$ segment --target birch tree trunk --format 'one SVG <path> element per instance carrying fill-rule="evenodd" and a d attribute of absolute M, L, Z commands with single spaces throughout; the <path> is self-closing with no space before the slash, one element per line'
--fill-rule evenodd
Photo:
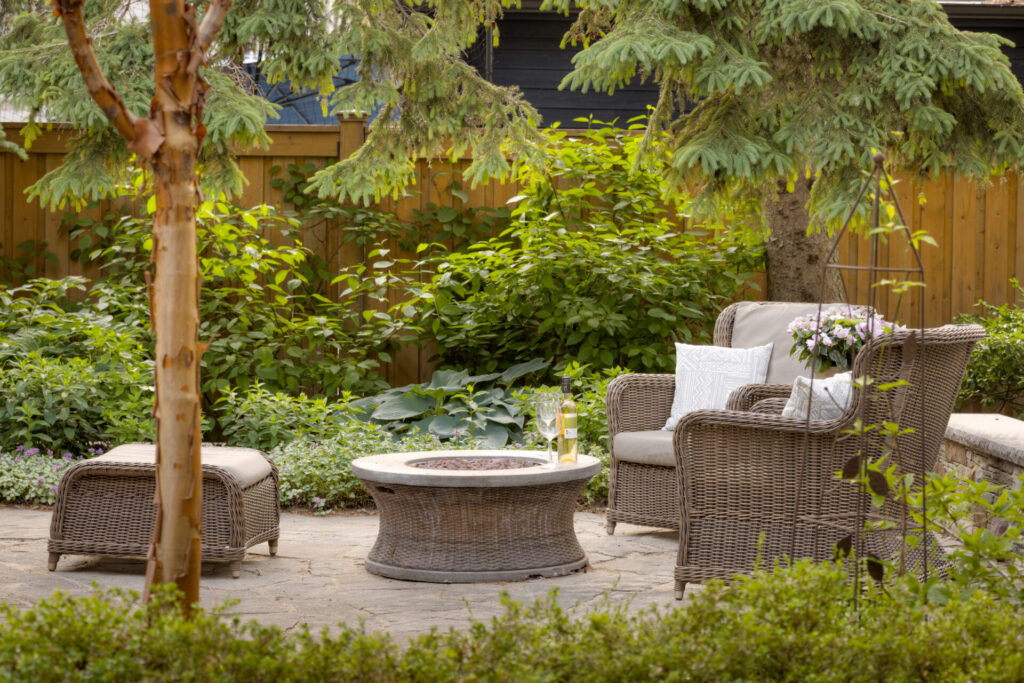
<path fill-rule="evenodd" d="M 155 94 L 148 118 L 136 119 L 103 74 L 92 51 L 82 16 L 83 0 L 54 0 L 54 7 L 63 20 L 71 48 L 89 92 L 116 129 L 129 141 L 129 149 L 150 163 L 153 171 L 156 208 L 153 227 L 153 278 L 150 289 L 152 323 L 156 339 L 155 351 L 156 487 L 157 518 L 147 563 L 146 596 L 153 584 L 175 582 L 182 591 L 186 612 L 199 600 L 202 524 L 202 493 L 199 370 L 203 345 L 198 342 L 198 309 L 199 281 L 196 238 L 196 205 L 198 199 L 196 165 L 203 136 L 202 114 L 207 85 L 197 73 L 230 5 L 230 0 L 212 0 L 201 26 L 197 26 L 194 7 L 179 0 L 149 0 L 155 59 Z"/>

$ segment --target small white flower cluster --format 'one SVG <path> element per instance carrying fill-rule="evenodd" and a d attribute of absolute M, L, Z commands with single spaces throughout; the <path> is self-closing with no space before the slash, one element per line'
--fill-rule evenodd
<path fill-rule="evenodd" d="M 815 371 L 836 365 L 841 370 L 848 369 L 856 352 L 872 337 L 905 329 L 904 327 L 885 320 L 880 316 L 871 314 L 869 308 L 849 306 L 831 306 L 820 311 L 795 318 L 787 327 L 787 332 L 796 340 L 790 352 L 801 360 L 813 358 L 816 347 L 818 356 Z"/>

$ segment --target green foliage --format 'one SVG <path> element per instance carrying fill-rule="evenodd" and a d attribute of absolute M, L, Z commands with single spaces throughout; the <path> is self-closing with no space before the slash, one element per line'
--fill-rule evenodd
<path fill-rule="evenodd" d="M 338 302 L 323 295 L 323 274 L 297 236 L 296 221 L 266 206 L 245 209 L 222 202 L 204 201 L 197 210 L 201 285 L 199 338 L 210 343 L 202 358 L 202 389 L 208 406 L 215 404 L 220 393 L 232 387 L 243 388 L 258 379 L 270 390 L 295 394 L 301 391 L 331 396 L 347 389 L 363 391 L 380 388 L 376 372 L 380 359 L 387 359 L 390 331 L 385 320 L 360 317 L 359 297 L 373 298 L 369 282 Z M 148 217 L 110 216 L 100 222 L 77 219 L 68 233 L 83 255 L 101 264 L 106 282 L 135 288 L 137 306 L 146 304 L 146 292 L 138 286 L 149 269 L 152 244 Z"/>
<path fill-rule="evenodd" d="M 353 410 L 344 402 L 330 403 L 323 397 L 308 397 L 304 394 L 294 396 L 278 392 L 270 392 L 258 379 L 243 392 L 231 387 L 222 392 L 215 407 L 224 440 L 230 445 L 253 448 L 268 452 L 280 445 L 298 439 L 323 440 L 338 432 L 339 423 L 347 422 Z"/>
<path fill-rule="evenodd" d="M 1020 606 L 1024 603 L 1024 475 L 1017 477 L 1013 487 L 996 486 L 984 481 L 970 481 L 948 475 L 928 477 L 927 496 L 929 526 L 957 543 L 947 554 L 949 582 L 932 590 L 931 598 L 944 602 L 957 596 L 964 600 L 977 591 L 983 591 L 1001 600 Z M 911 506 L 916 518 L 920 522 L 923 498 L 919 494 L 912 497 Z"/>
<path fill-rule="evenodd" d="M 787 0 L 738 0 L 734 2 L 675 0 L 653 3 L 642 0 L 547 0 L 543 6 L 568 12 L 571 3 L 582 10 L 564 41 L 583 44 L 561 86 L 610 92 L 637 78 L 649 78 L 660 84 L 660 97 L 649 128 L 649 148 L 659 149 L 658 131 L 671 133 L 671 181 L 701 183 L 711 192 L 728 192 L 738 184 L 755 197 L 775 189 L 775 180 L 791 181 L 803 173 L 815 178 L 811 203 L 819 219 L 844 217 L 862 181 L 861 170 L 872 168 L 872 153 L 880 149 L 894 166 L 933 175 L 949 167 L 982 179 L 992 168 L 1019 167 L 1024 156 L 1024 96 L 996 35 L 955 30 L 939 3 L 896 0 L 832 0 L 810 3 Z"/>
<path fill-rule="evenodd" d="M 65 470 L 84 456 L 75 456 L 68 451 L 57 457 L 52 450 L 43 453 L 36 447 L 28 448 L 19 446 L 6 452 L 0 451 L 0 502 L 51 505 L 55 503 L 57 486 Z M 90 456 L 96 451 L 91 449 Z"/>
<path fill-rule="evenodd" d="M 978 401 L 985 408 L 1024 418 L 1024 307 L 1007 303 L 1000 306 L 979 302 L 979 306 L 984 307 L 984 315 L 968 315 L 959 317 L 957 322 L 972 322 L 982 325 L 986 331 L 986 337 L 977 344 L 969 361 L 958 399 L 958 408 L 962 408 L 967 402 Z M 1024 288 L 1017 280 L 1013 278 L 1012 285 L 1024 296 Z"/>
<path fill-rule="evenodd" d="M 364 417 L 397 433 L 404 433 L 415 430 L 446 440 L 464 435 L 484 448 L 501 448 L 511 440 L 520 443 L 525 418 L 520 405 L 508 392 L 508 388 L 516 379 L 545 369 L 549 364 L 541 359 L 533 359 L 498 372 L 473 376 L 466 370 L 437 370 L 429 382 L 390 389 L 380 394 L 351 402 L 351 406 L 362 411 Z"/>
<path fill-rule="evenodd" d="M 305 505 L 320 510 L 328 510 L 334 507 L 360 507 L 371 503 L 372 499 L 361 483 L 351 472 L 351 461 L 357 458 L 383 453 L 436 450 L 442 446 L 435 436 L 417 433 L 398 438 L 380 425 L 354 420 L 337 422 L 331 436 L 321 440 L 305 437 L 277 447 L 270 453 L 279 471 L 280 497 L 283 505 Z M 460 444 L 445 444 L 445 449 L 458 448 Z"/>
<path fill-rule="evenodd" d="M 665 155 L 639 162 L 639 135 L 608 126 L 591 129 L 577 139 L 557 130 L 548 134 L 549 161 L 543 172 L 526 172 L 519 178 L 523 193 L 514 199 L 513 226 L 497 237 L 473 244 L 466 251 L 441 253 L 423 260 L 423 269 L 437 272 L 427 283 L 405 283 L 412 296 L 395 307 L 416 312 L 416 323 L 434 336 L 442 364 L 485 372 L 540 356 L 559 364 L 574 360 L 598 368 L 619 365 L 645 372 L 672 368 L 671 342 L 708 341 L 718 309 L 736 297 L 749 272 L 762 263 L 757 239 L 722 229 L 715 236 L 679 230 L 689 199 L 683 194 L 665 195 Z"/>
<path fill-rule="evenodd" d="M 70 294 L 84 290 L 84 279 L 71 277 L 63 280 L 34 279 L 20 287 L 0 291 L 0 393 L 7 398 L 0 405 L 0 447 L 34 446 L 61 451 L 81 452 L 99 443 L 152 437 L 153 427 L 149 416 L 152 405 L 152 370 L 144 338 L 137 327 L 106 312 L 113 298 L 109 291 L 97 298 L 98 303 L 73 299 Z"/>
<path fill-rule="evenodd" d="M 0 672 L 16 681 L 110 680 L 441 681 L 629 681 L 652 680 L 878 681 L 882 680 L 1017 681 L 1024 667 L 1017 609 L 982 592 L 938 606 L 916 602 L 900 584 L 887 593 L 871 589 L 856 609 L 850 601 L 847 574 L 840 565 L 796 563 L 725 584 L 715 580 L 680 607 L 662 613 L 651 609 L 632 616 L 625 609 L 606 605 L 590 611 L 564 609 L 555 592 L 526 606 L 503 596 L 504 613 L 488 621 L 474 621 L 467 630 L 425 633 L 400 648 L 386 635 L 346 626 L 314 636 L 304 627 L 292 632 L 229 618 L 227 605 L 208 612 L 198 608 L 190 620 L 183 617 L 171 588 L 159 588 L 150 603 L 142 603 L 135 594 L 114 589 L 75 599 L 59 592 L 26 609 L 4 606 L 0 612 Z"/>

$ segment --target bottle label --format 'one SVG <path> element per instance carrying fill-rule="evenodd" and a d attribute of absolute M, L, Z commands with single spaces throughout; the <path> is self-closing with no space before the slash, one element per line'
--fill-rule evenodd
<path fill-rule="evenodd" d="M 564 438 L 569 439 L 577 439 L 577 428 L 570 428 L 566 427 L 564 435 Z"/>

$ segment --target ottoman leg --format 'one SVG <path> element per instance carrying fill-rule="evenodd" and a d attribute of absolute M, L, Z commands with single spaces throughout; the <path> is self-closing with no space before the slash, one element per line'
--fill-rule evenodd
<path fill-rule="evenodd" d="M 674 596 L 676 600 L 682 600 L 684 594 L 685 588 L 687 582 L 683 581 L 676 580 L 675 583 Z"/>
<path fill-rule="evenodd" d="M 278 539 L 277 538 L 268 541 L 269 550 L 269 554 L 272 556 L 276 555 L 278 548 Z"/>
<path fill-rule="evenodd" d="M 242 561 L 240 560 L 232 560 L 231 563 L 231 567 L 232 577 L 236 579 L 240 577 Z"/>
<path fill-rule="evenodd" d="M 617 522 L 611 521 L 607 521 L 606 524 L 606 532 L 608 536 L 613 535 L 617 524 Z"/>
<path fill-rule="evenodd" d="M 61 555 L 60 553 L 50 552 L 48 558 L 48 571 L 56 571 L 57 563 Z"/>

